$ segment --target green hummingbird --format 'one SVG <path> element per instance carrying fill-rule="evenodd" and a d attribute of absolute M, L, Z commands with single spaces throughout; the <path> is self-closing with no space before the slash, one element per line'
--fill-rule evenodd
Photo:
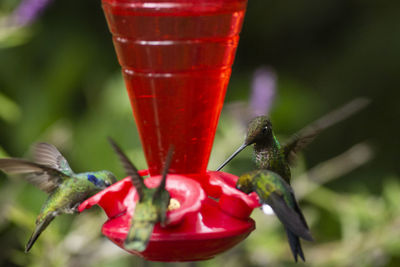
<path fill-rule="evenodd" d="M 247 194 L 255 191 L 258 196 L 261 205 L 269 205 L 277 216 L 285 228 L 292 253 L 296 262 L 299 255 L 304 262 L 305 260 L 299 237 L 309 241 L 313 240 L 309 230 L 308 226 L 295 198 L 294 193 L 290 185 L 286 182 L 276 173 L 265 169 L 260 169 L 240 176 L 235 187 Z"/>
<path fill-rule="evenodd" d="M 128 176 L 130 176 L 132 183 L 136 190 L 139 196 L 139 200 L 136 204 L 134 214 L 131 220 L 129 232 L 124 242 L 125 249 L 135 250 L 141 252 L 145 250 L 152 234 L 154 225 L 159 222 L 164 226 L 167 218 L 166 215 L 170 200 L 170 193 L 165 189 L 168 170 L 172 159 L 173 151 L 173 146 L 169 149 L 164 166 L 161 180 L 159 186 L 155 188 L 148 188 L 144 183 L 143 177 L 139 175 L 138 170 L 123 152 L 119 146 L 111 139 L 108 139 L 119 158 Z"/>
<path fill-rule="evenodd" d="M 254 118 L 249 124 L 245 140 L 243 144 L 222 164 L 217 168 L 217 172 L 221 169 L 246 147 L 254 144 L 255 161 L 258 168 L 263 169 L 267 169 L 277 173 L 290 185 L 291 175 L 290 167 L 295 161 L 297 153 L 308 145 L 322 131 L 338 122 L 343 120 L 365 107 L 370 101 L 365 98 L 356 98 L 343 106 L 329 113 L 311 124 L 292 136 L 284 145 L 281 145 L 273 131 L 271 122 L 267 116 L 259 116 Z"/>
<path fill-rule="evenodd" d="M 39 143 L 33 146 L 34 157 L 34 161 L 16 158 L 4 158 L 0 159 L 0 169 L 9 174 L 23 174 L 28 181 L 50 195 L 43 205 L 41 211 L 36 220 L 36 227 L 25 248 L 25 252 L 29 251 L 39 236 L 56 216 L 65 213 L 71 214 L 78 212 L 77 208 L 84 200 L 109 186 L 116 181 L 116 177 L 110 172 L 105 170 L 96 172 L 74 173 L 70 167 L 67 161 L 57 149 L 53 145 L 46 143 Z"/>

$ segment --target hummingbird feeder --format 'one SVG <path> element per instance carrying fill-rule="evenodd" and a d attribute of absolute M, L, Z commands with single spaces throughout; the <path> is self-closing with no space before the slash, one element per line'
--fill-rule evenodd
<path fill-rule="evenodd" d="M 231 71 L 247 4 L 247 0 L 102 0 L 102 6 L 112 35 L 115 49 L 122 71 L 148 166 L 148 170 L 141 171 L 141 176 L 148 176 L 144 183 L 149 187 L 156 187 L 161 179 L 160 175 L 169 146 L 174 145 L 175 149 L 165 188 L 170 192 L 174 204 L 167 214 L 167 224 L 164 228 L 156 224 L 148 246 L 143 252 L 127 251 L 153 261 L 192 261 L 209 259 L 241 242 L 255 229 L 255 223 L 249 216 L 254 208 L 259 206 L 258 198 L 254 193 L 247 195 L 234 188 L 238 177 L 227 173 L 207 171 L 207 166 L 216 129 Z M 102 231 L 110 240 L 125 250 L 123 243 L 128 231 L 138 196 L 128 177 L 111 186 L 81 204 L 78 210 L 82 211 L 96 204 L 103 208 L 109 219 L 103 226 Z"/>

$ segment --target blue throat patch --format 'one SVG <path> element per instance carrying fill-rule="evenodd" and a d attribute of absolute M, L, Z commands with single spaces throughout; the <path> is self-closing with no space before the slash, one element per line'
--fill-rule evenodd
<path fill-rule="evenodd" d="M 101 181 L 94 175 L 90 174 L 87 176 L 89 181 L 92 182 L 95 186 L 99 186 L 100 188 L 101 184 Z"/>

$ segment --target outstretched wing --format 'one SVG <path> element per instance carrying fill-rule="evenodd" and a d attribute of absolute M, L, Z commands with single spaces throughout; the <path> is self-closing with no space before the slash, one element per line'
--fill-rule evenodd
<path fill-rule="evenodd" d="M 63 180 L 68 177 L 60 171 L 54 168 L 48 166 L 33 162 L 22 159 L 14 158 L 5 158 L 0 160 L 0 169 L 10 174 L 25 174 L 24 176 L 28 181 L 42 190 L 49 193 L 56 189 Z"/>
<path fill-rule="evenodd" d="M 312 241 L 313 239 L 311 235 L 307 225 L 301 212 L 296 203 L 297 209 L 294 209 L 288 206 L 283 197 L 276 192 L 272 192 L 267 200 L 267 204 L 269 204 L 283 225 L 296 235 L 306 240 Z"/>
<path fill-rule="evenodd" d="M 343 106 L 331 112 L 299 131 L 298 133 L 294 134 L 284 146 L 283 149 L 284 155 L 289 164 L 293 164 L 296 158 L 296 154 L 301 150 L 311 143 L 314 139 L 320 132 L 333 125 L 349 117 L 359 111 L 365 107 L 369 104 L 370 100 L 366 98 L 356 98 Z"/>
<path fill-rule="evenodd" d="M 310 129 L 307 129 L 311 131 L 302 133 L 302 131 L 293 135 L 288 142 L 284 145 L 283 150 L 283 151 L 285 158 L 290 165 L 293 165 L 297 158 L 297 153 L 309 145 L 320 132 L 322 130 L 316 131 L 312 131 Z"/>
<path fill-rule="evenodd" d="M 171 164 L 174 149 L 175 148 L 171 145 L 168 152 L 164 166 L 162 176 L 162 178 L 159 185 L 156 190 L 153 196 L 153 200 L 159 199 L 163 191 L 165 190 L 166 180 L 170 164 Z"/>
<path fill-rule="evenodd" d="M 154 193 L 154 194 L 152 199 L 153 203 L 158 202 L 160 206 L 160 221 L 163 227 L 166 222 L 167 218 L 166 214 L 168 209 L 170 198 L 169 192 L 165 189 L 166 184 L 166 180 L 169 168 L 170 165 L 172 160 L 174 149 L 175 148 L 171 145 L 168 152 L 165 162 L 164 166 L 161 180 L 159 185 Z"/>
<path fill-rule="evenodd" d="M 127 175 L 131 177 L 132 184 L 133 184 L 139 196 L 139 200 L 143 200 L 144 193 L 143 191 L 145 187 L 143 179 L 139 174 L 137 169 L 122 150 L 116 143 L 114 140 L 109 137 L 108 140 L 119 158 Z"/>
<path fill-rule="evenodd" d="M 74 173 L 70 167 L 67 161 L 58 150 L 56 147 L 50 144 L 41 142 L 43 143 L 38 143 L 33 146 L 33 151 L 34 161 L 39 164 L 43 165 L 48 166 L 61 172 L 68 176 L 72 176 Z"/>

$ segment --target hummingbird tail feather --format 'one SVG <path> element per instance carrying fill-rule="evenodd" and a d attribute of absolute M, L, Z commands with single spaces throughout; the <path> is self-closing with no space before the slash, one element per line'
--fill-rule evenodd
<path fill-rule="evenodd" d="M 148 222 L 140 222 L 140 226 L 136 221 L 135 225 L 131 226 L 131 228 L 124 242 L 124 245 L 126 249 L 135 250 L 141 252 L 145 250 L 150 239 L 153 231 L 154 225 L 154 223 Z"/>
<path fill-rule="evenodd" d="M 287 235 L 290 247 L 295 261 L 296 263 L 298 258 L 297 256 L 301 256 L 300 257 L 305 263 L 305 258 L 302 249 L 299 237 L 294 234 L 289 230 L 286 228 L 285 228 Z"/>
<path fill-rule="evenodd" d="M 55 215 L 53 214 L 51 214 L 47 216 L 39 223 L 37 223 L 35 230 L 31 236 L 25 248 L 25 253 L 28 253 L 31 248 L 36 241 L 40 235 L 46 228 L 55 217 Z"/>

